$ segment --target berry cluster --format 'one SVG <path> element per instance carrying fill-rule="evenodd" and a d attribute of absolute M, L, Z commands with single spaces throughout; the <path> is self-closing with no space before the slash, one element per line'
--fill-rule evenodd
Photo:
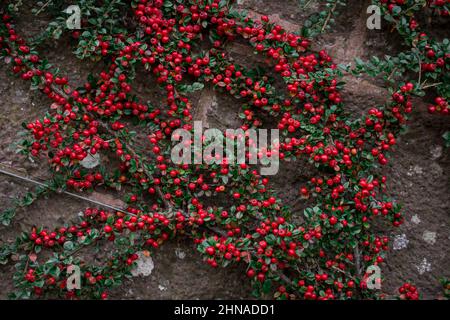
<path fill-rule="evenodd" d="M 419 294 L 416 287 L 413 285 L 409 283 L 404 283 L 399 289 L 400 297 L 398 297 L 402 300 L 418 300 L 419 298 Z"/>

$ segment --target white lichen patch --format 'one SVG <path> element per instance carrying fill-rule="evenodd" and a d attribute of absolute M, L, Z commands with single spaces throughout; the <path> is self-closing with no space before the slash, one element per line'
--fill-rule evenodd
<path fill-rule="evenodd" d="M 402 234 L 400 235 L 396 235 L 394 239 L 393 245 L 393 249 L 396 250 L 400 250 L 406 248 L 409 242 L 409 241 L 406 236 L 406 234 Z"/>
<path fill-rule="evenodd" d="M 423 234 L 423 240 L 429 244 L 432 245 L 434 245 L 436 241 L 436 236 L 437 236 L 436 232 L 434 232 L 426 230 Z"/>
<path fill-rule="evenodd" d="M 186 257 L 186 253 L 182 250 L 180 248 L 176 248 L 175 251 L 175 255 L 178 257 L 176 258 L 183 259 Z"/>
<path fill-rule="evenodd" d="M 420 275 L 422 275 L 426 272 L 430 272 L 431 270 L 431 263 L 428 262 L 426 258 L 425 257 L 419 265 L 416 265 L 416 267 Z"/>
<path fill-rule="evenodd" d="M 412 167 L 411 166 L 408 172 L 407 173 L 408 176 L 421 175 L 423 174 L 423 168 L 418 165 L 416 165 Z"/>
<path fill-rule="evenodd" d="M 411 222 L 415 224 L 419 224 L 421 221 L 418 215 L 416 214 L 417 215 L 413 215 L 411 219 Z"/>
<path fill-rule="evenodd" d="M 90 169 L 94 168 L 100 164 L 100 156 L 98 153 L 94 154 L 88 153 L 86 157 L 81 161 L 80 160 L 80 164 L 84 167 L 88 169 Z"/>
<path fill-rule="evenodd" d="M 154 268 L 154 263 L 150 255 L 146 254 L 143 253 L 145 252 L 139 252 L 137 253 L 139 257 L 136 261 L 136 267 L 133 269 L 131 271 L 132 276 L 136 277 L 141 276 L 145 276 L 143 277 L 149 276 L 152 272 Z"/>
<path fill-rule="evenodd" d="M 442 146 L 439 145 L 435 145 L 430 148 L 430 151 L 432 160 L 436 160 L 442 156 L 442 152 L 443 150 Z"/>

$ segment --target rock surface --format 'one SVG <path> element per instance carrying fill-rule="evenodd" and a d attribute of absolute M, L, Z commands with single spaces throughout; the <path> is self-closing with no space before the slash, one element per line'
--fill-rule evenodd
<path fill-rule="evenodd" d="M 382 269 L 383 289 L 392 294 L 404 282 L 409 279 L 416 283 L 424 298 L 436 298 L 441 292 L 439 280 L 443 276 L 450 277 L 449 236 L 450 214 L 450 151 L 443 146 L 442 134 L 450 129 L 448 119 L 431 116 L 426 113 L 427 100 L 415 99 L 409 130 L 399 140 L 388 166 L 383 171 L 389 178 L 388 193 L 404 204 L 406 223 L 399 228 L 388 230 L 393 239 L 387 263 Z M 190 240 L 178 239 L 165 245 L 151 257 L 154 267 L 150 269 L 150 262 L 144 263 L 146 276 L 126 280 L 124 285 L 111 294 L 112 298 L 131 299 L 238 299 L 251 297 L 251 287 L 245 276 L 245 266 L 227 269 L 212 269 L 204 263 Z M 15 153 L 13 144 L 19 140 L 22 130 L 21 123 L 31 121 L 45 113 L 49 101 L 40 94 L 30 91 L 28 85 L 21 80 L 10 76 L 7 68 L 2 61 L 0 67 L 0 151 L 0 162 L 35 177 L 49 177 L 47 166 L 44 162 L 32 163 Z M 394 36 L 387 31 L 366 30 L 366 9 L 370 1 L 351 0 L 345 11 L 338 16 L 335 28 L 315 42 L 314 48 L 319 49 L 325 48 L 337 63 L 349 63 L 357 56 L 364 58 L 373 55 L 391 54 L 402 49 Z M 37 224 L 52 228 L 74 217 L 88 205 L 62 195 L 57 195 L 40 200 L 25 212 L 19 212 L 16 223 L 10 228 L 0 227 L 1 241 L 10 241 L 21 230 Z M 213 128 L 236 128 L 240 125 L 237 115 L 238 101 L 223 94 L 208 91 L 206 87 L 202 95 L 193 100 L 193 106 L 198 109 L 195 114 Z M 273 0 L 240 0 L 240 8 L 249 10 L 251 16 L 268 15 L 290 30 L 297 31 L 306 15 L 318 9 L 313 6 L 306 10 L 300 10 L 296 0 L 277 1 Z M 388 91 L 375 79 L 345 77 L 347 84 L 343 93 L 345 105 L 356 119 L 367 109 L 385 101 Z M 306 163 L 296 163 L 287 165 L 273 181 L 283 199 L 299 213 L 306 204 L 297 198 L 298 187 L 307 179 L 309 169 Z M 62 40 L 53 48 L 44 50 L 44 55 L 66 73 L 71 75 L 71 80 L 81 86 L 85 77 L 99 66 L 92 63 L 78 61 L 72 54 L 68 41 Z M 22 195 L 32 186 L 0 176 L 0 207 L 8 207 L 17 195 Z M 261 57 L 253 56 L 253 51 L 246 45 L 239 44 L 229 49 L 237 62 L 253 66 L 265 62 Z M 13 265 L 0 266 L 0 298 L 4 298 L 12 288 Z M 138 93 L 158 104 L 159 97 L 154 85 L 146 84 L 138 88 Z M 31 17 L 23 17 L 19 22 L 19 28 L 31 35 L 44 26 L 46 22 L 38 21 L 30 26 L 24 26 Z M 138 75 L 138 83 L 146 83 L 143 75 Z"/>

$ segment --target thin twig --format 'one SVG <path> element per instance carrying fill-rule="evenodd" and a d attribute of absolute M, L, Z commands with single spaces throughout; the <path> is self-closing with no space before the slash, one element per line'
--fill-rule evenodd
<path fill-rule="evenodd" d="M 53 0 L 48 0 L 35 14 L 36 16 L 40 14 L 52 1 Z"/>
<path fill-rule="evenodd" d="M 386 80 L 389 82 L 394 75 L 394 74 L 397 70 L 399 68 L 395 67 L 394 67 L 392 71 Z"/>
<path fill-rule="evenodd" d="M 421 86 L 422 70 L 422 64 L 421 59 L 419 55 L 415 53 L 416 57 L 418 58 L 419 66 L 419 77 L 418 81 L 419 87 Z"/>
<path fill-rule="evenodd" d="M 63 190 L 55 190 L 51 187 L 45 183 L 39 182 L 30 178 L 26 177 L 4 170 L 0 168 L 0 173 L 5 175 L 19 179 L 42 187 L 51 190 L 68 195 L 75 198 L 95 204 L 101 206 L 117 211 L 127 214 L 135 216 L 135 215 L 128 212 L 123 209 L 112 206 L 101 202 L 84 197 L 77 194 L 73 193 Z"/>
<path fill-rule="evenodd" d="M 337 0 L 336 1 L 333 6 L 329 12 L 325 21 L 321 29 L 321 33 L 323 33 L 325 29 L 328 24 L 331 17 L 333 13 L 336 8 L 337 4 Z"/>
<path fill-rule="evenodd" d="M 361 265 L 360 260 L 361 258 L 358 244 L 356 244 L 356 247 L 354 249 L 355 263 L 356 273 L 359 279 L 361 276 Z"/>
<path fill-rule="evenodd" d="M 434 83 L 424 86 L 421 87 L 424 91 L 425 89 L 437 86 L 443 84 L 443 82 L 438 82 L 440 83 Z M 425 80 L 424 83 L 422 85 L 426 84 L 425 83 Z"/>
<path fill-rule="evenodd" d="M 306 9 L 312 1 L 313 0 L 308 0 L 307 3 L 300 7 L 303 9 Z"/>
<path fill-rule="evenodd" d="M 34 243 L 31 249 L 29 254 L 27 255 L 25 267 L 23 272 L 25 275 L 26 270 L 27 271 L 29 264 L 30 257 L 29 257 L 34 251 Z"/>
<path fill-rule="evenodd" d="M 335 266 L 332 266 L 332 270 L 333 269 L 342 273 L 349 278 L 353 279 L 351 280 L 356 280 L 356 278 L 348 274 L 348 273 L 341 269 Z"/>

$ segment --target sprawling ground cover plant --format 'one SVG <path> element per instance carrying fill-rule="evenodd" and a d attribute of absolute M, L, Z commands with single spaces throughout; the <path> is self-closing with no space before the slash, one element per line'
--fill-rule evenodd
<path fill-rule="evenodd" d="M 373 223 L 398 226 L 403 222 L 401 206 L 385 193 L 386 180 L 378 168 L 388 163 L 388 155 L 413 108 L 410 96 L 423 94 L 424 90 L 434 90 L 435 100 L 429 111 L 443 116 L 448 115 L 448 71 L 450 64 L 448 41 L 437 43 L 418 30 L 417 22 L 410 16 L 406 39 L 412 43 L 418 63 L 390 57 L 357 64 L 354 73 L 388 74 L 386 80 L 404 75 L 414 67 L 419 79 L 397 82 L 386 105 L 372 107 L 363 118 L 352 122 L 344 110 L 340 91 L 342 71 L 325 51 L 313 52 L 310 48 L 313 32 L 288 33 L 264 16 L 257 22 L 233 8 L 230 2 L 217 0 L 174 0 L 104 1 L 80 0 L 82 12 L 90 13 L 81 31 L 67 31 L 58 18 L 36 39 L 25 39 L 13 22 L 19 3 L 4 5 L 0 30 L 0 52 L 15 74 L 29 81 L 52 101 L 47 114 L 25 126 L 31 136 L 22 145 L 24 154 L 47 161 L 56 175 L 51 187 L 86 193 L 99 187 L 126 191 L 127 208 L 115 211 L 86 208 L 78 223 L 72 222 L 53 230 L 37 226 L 1 249 L 1 261 L 8 262 L 13 255 L 17 261 L 14 298 L 42 297 L 107 298 L 108 289 L 120 284 L 129 274 L 140 252 L 147 254 L 175 236 L 190 237 L 211 267 L 245 264 L 256 295 L 269 294 L 281 299 L 322 299 L 383 298 L 386 294 L 368 287 L 366 270 L 370 266 L 383 266 L 390 239 L 372 228 Z M 235 97 L 243 129 L 274 126 L 282 132 L 278 153 L 282 161 L 298 158 L 306 159 L 318 170 L 298 192 L 308 206 L 302 213 L 293 211 L 279 200 L 269 178 L 261 176 L 255 166 L 227 163 L 204 165 L 174 165 L 171 161 L 171 134 L 178 128 L 192 130 L 192 105 L 188 97 L 190 92 L 201 89 L 210 82 L 215 89 Z M 89 76 L 83 88 L 74 88 L 68 75 L 53 67 L 38 52 L 39 44 L 69 32 L 75 43 L 75 53 L 79 59 L 92 59 L 105 65 L 104 71 Z M 246 41 L 284 83 L 285 91 L 275 90 L 274 78 L 253 72 L 233 62 L 226 50 L 232 41 Z M 160 87 L 166 98 L 157 105 L 148 104 L 132 92 L 136 70 L 144 70 Z M 101 265 L 91 263 L 81 256 L 88 246 L 108 245 L 111 249 Z M 66 290 L 69 265 L 79 265 L 82 270 L 82 287 L 77 290 Z M 416 299 L 420 296 L 413 284 L 407 283 L 399 289 L 399 299 Z M 86 168 L 82 161 L 99 154 L 110 159 L 109 164 Z M 400 1 L 395 5 L 385 4 L 392 21 L 404 21 Z M 233 200 L 226 206 L 218 206 L 214 200 L 222 194 Z M 14 210 L 10 210 L 1 218 L 6 225 L 14 218 Z M 324 18 L 319 31 L 325 30 L 332 14 L 331 10 Z M 43 190 L 23 201 L 30 204 Z M 60 10 L 56 4 L 50 4 L 48 9 Z M 146 136 L 145 144 L 137 138 Z"/>

